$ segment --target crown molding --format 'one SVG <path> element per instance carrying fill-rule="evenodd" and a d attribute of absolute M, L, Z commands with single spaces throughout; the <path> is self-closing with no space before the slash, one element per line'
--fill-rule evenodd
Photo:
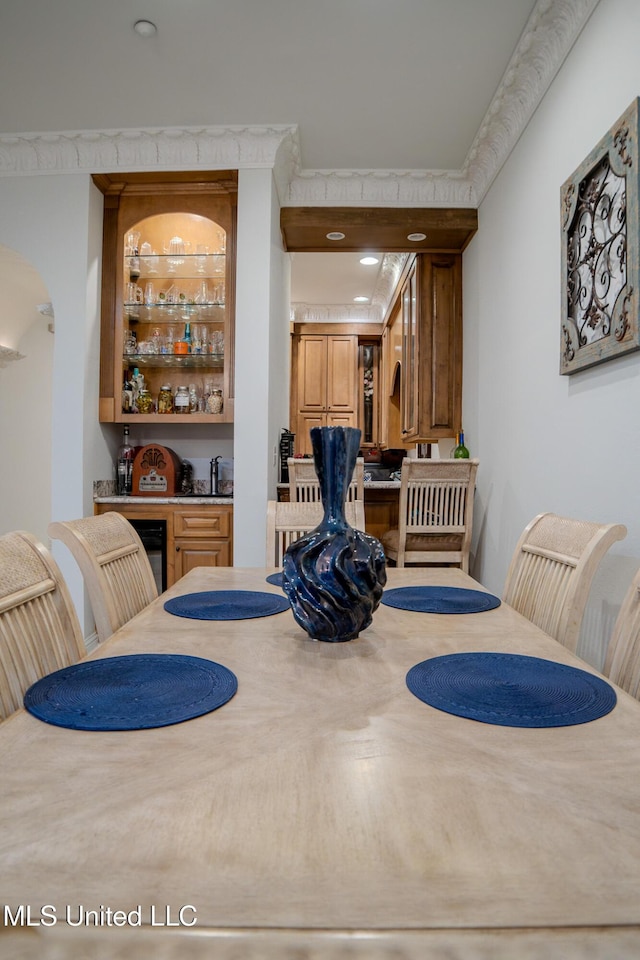
<path fill-rule="evenodd" d="M 417 206 L 478 207 L 511 152 L 596 6 L 600 0 L 538 0 L 514 52 L 461 169 L 448 171 L 410 170 L 298 170 L 291 181 L 284 206 Z"/>
<path fill-rule="evenodd" d="M 599 0 L 538 0 L 465 160 L 461 170 L 302 170 L 297 125 L 191 127 L 18 134 L 0 136 L 0 175 L 127 171 L 272 168 L 280 203 L 285 206 L 304 206 L 477 207 L 508 157 Z"/>
<path fill-rule="evenodd" d="M 297 141 L 297 128 L 293 125 L 265 126 L 226 126 L 199 128 L 132 129 L 15 134 L 0 137 L 0 175 L 48 173 L 104 173 L 119 170 L 135 171 L 213 169 L 274 168 L 277 164 L 284 175 L 296 165 L 299 152 Z"/>
<path fill-rule="evenodd" d="M 373 323 L 381 323 L 383 318 L 382 310 L 380 304 L 309 304 L 302 302 L 292 302 L 290 316 L 291 322 L 350 323 L 366 322 Z"/>

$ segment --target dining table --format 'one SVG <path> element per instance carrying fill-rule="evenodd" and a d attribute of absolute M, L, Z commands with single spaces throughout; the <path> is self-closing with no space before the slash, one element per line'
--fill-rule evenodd
<path fill-rule="evenodd" d="M 587 722 L 544 727 L 485 722 L 430 705 L 410 691 L 406 677 L 417 664 L 450 655 L 495 653 L 536 658 L 602 675 L 503 602 L 476 613 L 430 613 L 379 604 L 370 626 L 349 642 L 313 641 L 296 621 L 290 607 L 268 615 L 213 620 L 177 615 L 164 605 L 177 598 L 217 591 L 245 591 L 283 597 L 282 586 L 266 580 L 274 569 L 198 566 L 90 653 L 87 660 L 155 654 L 201 658 L 223 666 L 235 676 L 238 688 L 222 705 L 190 720 L 140 729 L 85 730 L 45 722 L 23 707 L 0 725 L 0 885 L 2 889 L 0 959 L 79 960 L 221 958 L 225 960 L 512 960 L 640 957 L 640 702 L 613 686 L 615 705 L 605 714 Z M 386 591 L 424 585 L 490 593 L 457 567 L 388 568 Z"/>

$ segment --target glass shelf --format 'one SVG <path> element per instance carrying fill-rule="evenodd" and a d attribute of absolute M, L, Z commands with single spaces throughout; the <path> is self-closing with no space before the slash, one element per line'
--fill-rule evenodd
<path fill-rule="evenodd" d="M 183 368 L 187 369 L 198 368 L 222 368 L 224 364 L 224 354 L 189 354 L 185 355 L 167 354 L 133 354 L 124 355 L 122 359 L 123 367 L 137 366 L 139 368 Z"/>

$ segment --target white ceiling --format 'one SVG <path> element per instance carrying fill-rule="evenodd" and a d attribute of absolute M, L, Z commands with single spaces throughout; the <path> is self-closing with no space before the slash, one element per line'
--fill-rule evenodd
<path fill-rule="evenodd" d="M 598 0 L 480 0 L 54 0 L 0 0 L 0 132 L 6 157 L 15 144 L 9 135 L 85 130 L 102 131 L 290 125 L 296 132 L 297 183 L 308 184 L 321 172 L 337 177 L 338 192 L 342 175 L 374 173 L 381 185 L 390 170 L 397 181 L 408 172 L 457 174 L 464 167 L 527 23 L 534 41 L 545 32 L 538 27 L 552 14 L 575 33 Z M 293 267 L 294 300 L 310 303 L 338 303 L 361 292 L 373 270 L 349 280 L 348 271 L 322 254 L 296 254 Z M 132 28 L 139 19 L 153 20 L 158 30 L 153 38 L 141 38 Z M 330 270 L 330 290 L 314 276 L 311 257 Z M 529 88 L 541 82 L 532 72 Z M 523 100 L 519 87 L 512 100 Z"/>

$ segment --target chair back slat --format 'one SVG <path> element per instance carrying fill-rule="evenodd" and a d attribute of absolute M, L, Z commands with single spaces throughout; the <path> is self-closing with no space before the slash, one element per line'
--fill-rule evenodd
<path fill-rule="evenodd" d="M 70 521 L 51 523 L 49 533 L 52 538 L 61 540 L 69 549 L 81 570 L 89 596 L 100 642 L 102 642 L 156 598 L 158 590 L 148 557 L 139 536 L 129 521 L 116 511 L 97 516 L 93 516 Z"/>
<path fill-rule="evenodd" d="M 613 682 L 636 698 L 640 700 L 640 569 L 634 577 L 621 606 L 608 647 L 603 672 Z"/>
<path fill-rule="evenodd" d="M 322 520 L 324 511 L 321 502 L 289 502 L 269 501 L 267 507 L 267 542 L 266 565 L 270 567 L 281 567 L 285 551 L 291 544 L 314 529 Z M 365 530 L 364 502 L 360 500 L 345 502 L 345 518 L 354 529 Z"/>
<path fill-rule="evenodd" d="M 390 531 L 381 536 L 386 555 L 400 566 L 410 563 L 456 564 L 468 572 L 473 523 L 473 506 L 478 459 L 440 460 L 405 458 L 402 462 L 398 529 Z"/>
<path fill-rule="evenodd" d="M 28 532 L 18 531 L 0 536 L 0 719 L 4 719 L 21 707 L 25 691 L 36 681 L 47 674 L 77 662 L 87 654 L 78 619 L 61 572 L 48 550 Z"/>
<path fill-rule="evenodd" d="M 289 458 L 287 462 L 289 479 L 290 500 L 300 502 L 321 502 L 319 483 L 313 460 L 302 458 Z M 364 500 L 364 458 L 357 458 L 352 480 L 347 490 L 346 501 L 352 501 L 357 499 Z"/>
<path fill-rule="evenodd" d="M 562 517 L 546 512 L 535 517 L 523 532 L 514 552 L 506 579 L 503 599 L 540 628 L 574 652 L 577 646 L 581 622 L 588 598 L 589 589 L 596 570 L 612 543 L 625 537 L 627 528 L 619 524 L 601 524 Z"/>

